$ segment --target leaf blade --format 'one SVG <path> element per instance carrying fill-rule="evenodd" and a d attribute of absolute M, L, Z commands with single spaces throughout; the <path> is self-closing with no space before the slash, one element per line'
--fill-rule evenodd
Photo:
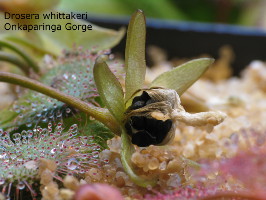
<path fill-rule="evenodd" d="M 208 68 L 214 61 L 214 59 L 210 58 L 199 58 L 201 59 L 196 59 L 185 63 L 175 68 L 174 69 L 164 73 L 157 77 L 150 85 L 150 87 L 163 87 L 176 90 L 179 95 L 180 95 L 186 91 L 194 82 L 200 78 L 200 77 Z"/>
<path fill-rule="evenodd" d="M 125 95 L 125 99 L 128 100 L 136 90 L 141 89 L 145 79 L 146 68 L 145 55 L 146 28 L 146 22 L 145 17 L 142 11 L 138 10 L 132 16 L 129 25 L 127 33 L 126 47 L 125 56 L 126 80 L 125 86 L 126 90 Z"/>
<path fill-rule="evenodd" d="M 99 57 L 96 61 L 95 65 L 94 66 L 93 73 L 96 85 L 97 88 L 101 98 L 104 103 L 113 116 L 115 117 L 117 121 L 122 123 L 123 117 L 125 111 L 124 100 L 124 95 L 123 90 L 121 85 L 115 76 L 111 71 L 108 66 L 104 61 L 103 58 Z"/>

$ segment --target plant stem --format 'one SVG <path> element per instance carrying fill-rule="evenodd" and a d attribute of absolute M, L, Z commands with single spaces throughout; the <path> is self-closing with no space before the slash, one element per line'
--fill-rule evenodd
<path fill-rule="evenodd" d="M 11 73 L 5 72 L 0 72 L 0 81 L 9 83 L 19 85 L 26 88 L 39 92 L 48 96 L 56 99 L 76 108 L 88 114 L 104 124 L 111 130 L 116 134 L 120 135 L 120 126 L 119 126 L 114 118 L 107 109 L 97 107 L 91 104 L 89 104 L 75 97 L 65 94 L 64 93 L 53 88 L 45 85 L 35 80 L 19 75 Z"/>
<path fill-rule="evenodd" d="M 146 179 L 136 174 L 132 166 L 132 160 L 131 162 L 132 154 L 133 154 L 135 150 L 133 145 L 131 142 L 129 137 L 125 131 L 124 129 L 121 134 L 121 161 L 125 171 L 133 182 L 137 185 L 142 187 L 155 186 L 157 183 L 157 177 L 152 179 Z"/>
<path fill-rule="evenodd" d="M 27 75 L 29 74 L 29 70 L 27 64 L 26 64 L 20 59 L 12 54 L 5 52 L 1 52 L 0 50 L 0 61 L 5 61 L 13 64 L 18 67 Z"/>
<path fill-rule="evenodd" d="M 19 55 L 27 62 L 28 66 L 32 68 L 36 73 L 39 73 L 40 71 L 39 66 L 35 63 L 36 62 L 32 60 L 31 57 L 24 52 L 14 45 L 5 41 L 1 41 L 0 39 L 0 46 L 2 46 L 8 48 L 13 51 L 17 53 Z"/>

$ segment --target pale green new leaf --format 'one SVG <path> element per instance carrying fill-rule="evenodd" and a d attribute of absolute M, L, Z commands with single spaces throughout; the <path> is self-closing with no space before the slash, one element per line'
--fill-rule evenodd
<path fill-rule="evenodd" d="M 126 49 L 125 56 L 126 77 L 126 81 L 125 85 L 126 91 L 125 99 L 128 100 L 136 90 L 141 89 L 143 85 L 145 78 L 146 67 L 145 60 L 145 48 L 146 28 L 146 24 L 145 17 L 142 11 L 138 10 L 133 15 L 130 21 L 127 33 Z"/>
<path fill-rule="evenodd" d="M 133 146 L 131 142 L 129 137 L 125 131 L 123 131 L 121 135 L 121 140 L 122 144 L 121 145 L 121 159 L 124 169 L 127 173 L 132 181 L 137 185 L 143 187 L 151 186 L 155 186 L 157 182 L 157 180 L 155 179 L 145 179 L 137 175 L 134 171 L 132 167 L 131 161 L 132 155 L 134 152 L 135 151 Z"/>
<path fill-rule="evenodd" d="M 151 83 L 150 87 L 162 87 L 176 90 L 179 95 L 180 95 L 186 91 L 192 84 L 200 78 L 200 77 L 208 68 L 214 61 L 214 59 L 210 58 L 200 58 L 202 59 L 198 59 L 192 60 L 181 65 L 177 67 L 170 71 L 164 73 L 159 76 Z"/>
<path fill-rule="evenodd" d="M 111 113 L 116 119 L 117 121 L 121 123 L 123 119 L 123 117 L 125 110 L 124 99 L 124 95 L 123 90 L 121 85 L 115 76 L 111 71 L 108 66 L 104 61 L 103 58 L 99 57 L 96 61 L 95 65 L 94 66 L 93 73 L 95 82 L 102 101 Z"/>

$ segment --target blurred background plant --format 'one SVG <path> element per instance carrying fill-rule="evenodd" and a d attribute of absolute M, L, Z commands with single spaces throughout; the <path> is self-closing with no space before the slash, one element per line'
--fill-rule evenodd
<path fill-rule="evenodd" d="M 153 18 L 177 20 L 218 23 L 236 24 L 266 28 L 266 15 L 264 11 L 266 8 L 266 2 L 262 0 L 192 0 L 188 1 L 178 0 L 157 0 L 159 1 L 148 0 L 144 1 L 140 0 L 135 1 L 127 0 L 97 0 L 85 1 L 79 0 L 75 1 L 63 0 L 58 4 L 58 9 L 64 11 L 72 11 L 74 10 L 82 12 L 89 11 L 90 14 L 95 15 L 111 15 L 119 17 L 131 15 L 136 9 L 142 9 L 148 18 Z M 92 8 L 94 9 L 87 9 Z"/>

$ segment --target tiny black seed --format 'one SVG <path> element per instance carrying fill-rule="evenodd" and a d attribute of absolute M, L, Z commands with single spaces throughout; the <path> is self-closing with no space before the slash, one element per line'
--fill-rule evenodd
<path fill-rule="evenodd" d="M 143 101 L 141 98 L 141 96 L 138 96 L 134 97 L 134 98 L 132 102 L 132 105 L 136 103 L 138 101 Z"/>
<path fill-rule="evenodd" d="M 146 120 L 145 117 L 141 116 L 133 116 L 132 118 L 131 116 L 132 126 L 132 127 L 138 130 L 143 130 L 145 128 L 145 124 Z"/>
<path fill-rule="evenodd" d="M 155 144 L 156 142 L 156 138 L 151 135 L 151 134 L 146 131 L 140 131 L 138 132 L 134 134 L 133 133 L 132 139 L 132 143 L 140 147 L 146 147 L 152 144 Z"/>
<path fill-rule="evenodd" d="M 130 119 L 126 122 L 125 127 L 127 132 L 132 138 L 132 143 L 139 146 L 140 147 L 146 147 L 150 145 L 156 145 L 161 143 L 165 138 L 170 130 L 172 126 L 172 121 L 169 119 L 165 121 L 154 119 L 156 118 L 141 116 L 133 116 L 129 118 Z M 129 109 L 132 110 L 138 109 L 144 107 L 149 104 L 157 102 L 152 99 L 151 98 L 148 93 L 144 91 L 141 95 L 142 96 L 138 96 L 133 99 L 132 104 Z"/>
<path fill-rule="evenodd" d="M 159 128 L 158 126 L 157 136 L 157 140 L 158 144 L 162 142 L 163 141 L 170 130 L 172 126 L 172 121 L 169 119 L 163 122 L 162 120 L 160 124 L 160 130 Z"/>
<path fill-rule="evenodd" d="M 145 102 L 143 101 L 136 101 L 135 104 L 134 102 L 130 108 L 131 109 L 133 110 L 141 108 L 145 106 Z"/>

